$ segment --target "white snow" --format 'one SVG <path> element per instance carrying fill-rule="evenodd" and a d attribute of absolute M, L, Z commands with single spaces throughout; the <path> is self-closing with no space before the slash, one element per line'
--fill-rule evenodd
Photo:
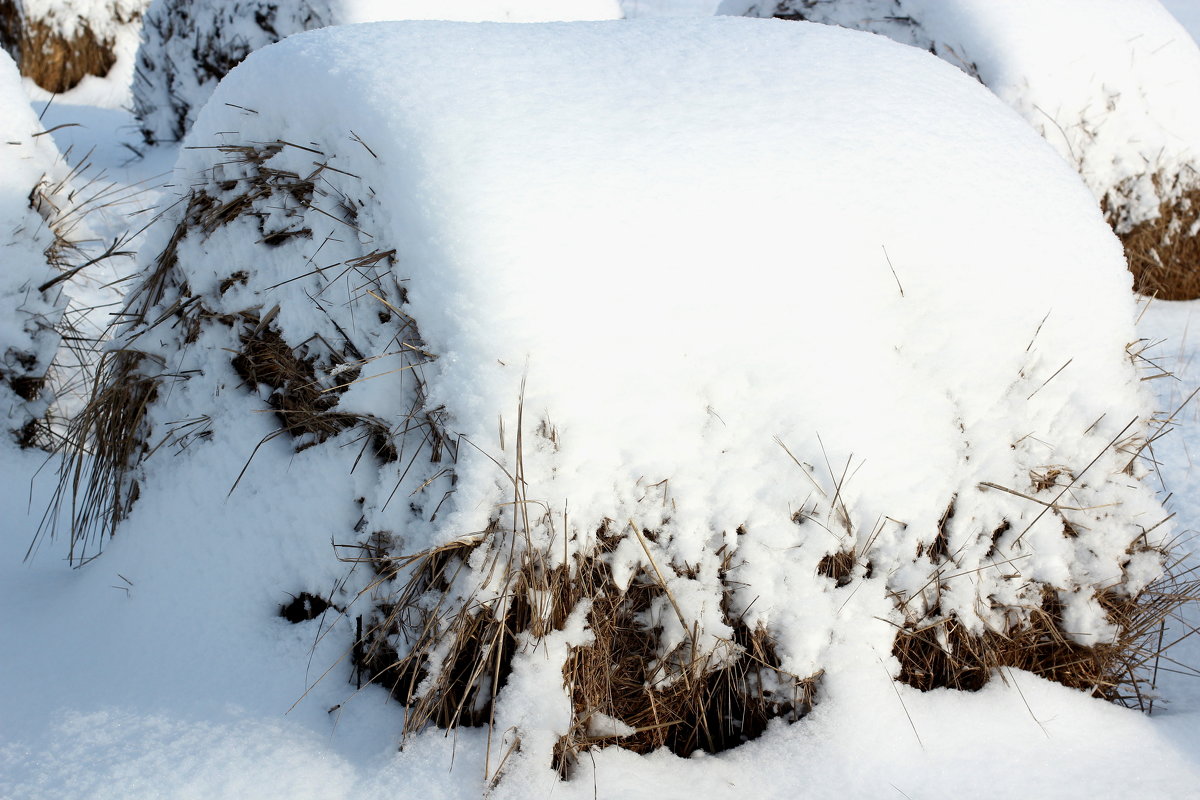
<path fill-rule="evenodd" d="M 1161 192 L 1152 183 L 1154 173 L 1190 175 L 1200 151 L 1200 50 L 1188 34 L 1156 0 L 1022 0 L 1001 5 L 977 0 L 904 0 L 934 38 L 954 45 L 966 60 L 976 64 L 982 81 L 1023 115 L 1066 158 L 1075 164 L 1097 196 L 1107 200 L 1121 230 L 1141 220 L 1157 217 Z M 1064 46 L 1059 31 L 1069 30 L 1071 46 Z"/>
<path fill-rule="evenodd" d="M 635 756 L 612 746 L 582 759 L 574 781 L 559 784 L 543 760 L 570 707 L 555 685 L 567 644 L 587 640 L 581 620 L 518 658 L 501 706 L 490 766 L 519 733 L 523 744 L 492 796 L 696 798 L 748 791 L 765 798 L 927 796 L 1187 797 L 1200 778 L 1199 692 L 1176 679 L 1174 711 L 1148 718 L 1013 670 L 974 694 L 917 691 L 889 680 L 893 607 L 883 588 L 919 589 L 934 570 L 912 564 L 955 491 L 961 500 L 949 534 L 964 571 L 985 562 L 974 536 L 1004 515 L 1015 529 L 1003 542 L 1027 578 L 1074 584 L 1118 578 L 1126 544 L 1162 516 L 1149 488 L 1115 473 L 1126 462 L 1105 446 L 1128 420 L 1182 401 L 1189 390 L 1162 379 L 1141 384 L 1123 349 L 1138 336 L 1119 249 L 1082 184 L 1034 134 L 972 82 L 922 53 L 858 34 L 787 23 L 724 21 L 514 27 L 411 24 L 318 31 L 256 53 L 223 84 L 188 144 L 289 140 L 326 154 L 285 147 L 269 165 L 306 174 L 329 158 L 322 180 L 323 208 L 337 215 L 336 191 L 360 203 L 357 237 L 336 220 L 267 251 L 252 220 L 183 241 L 179 256 L 193 290 L 214 313 L 281 303 L 276 323 L 293 344 L 338 322 L 369 355 L 388 350 L 395 329 L 377 320 L 381 302 L 362 293 L 364 278 L 280 280 L 384 246 L 400 252 L 371 289 L 398 305 L 400 284 L 436 362 L 421 368 L 430 407 L 445 401 L 452 428 L 511 470 L 523 378 L 528 498 L 563 508 L 583 548 L 598 516 L 631 517 L 663 530 L 655 556 L 701 565 L 701 581 L 672 581 L 688 612 L 713 630 L 711 554 L 742 523 L 740 576 L 755 588 L 737 602 L 777 631 L 790 664 L 827 669 L 813 715 L 718 757 Z M 447 480 L 407 496 L 439 468 L 419 463 L 385 508 L 403 465 L 359 464 L 353 435 L 296 453 L 284 436 L 253 450 L 278 424 L 228 366 L 238 332 L 213 324 L 186 350 L 168 324 L 134 342 L 169 358 L 167 370 L 204 370 L 167 386 L 153 412 L 155 443 L 180 420 L 210 415 L 211 440 L 182 429 L 144 465 L 142 497 L 98 561 L 69 571 L 63 541 L 43 540 L 32 564 L 19 564 L 49 497 L 39 456 L 0 448 L 0 601 L 13 647 L 0 647 L 0 797 L 477 797 L 484 792 L 485 733 L 428 731 L 395 752 L 404 713 L 378 689 L 348 686 L 349 621 L 334 615 L 293 627 L 273 615 L 291 593 L 352 591 L 368 578 L 335 561 L 330 543 L 353 541 L 355 521 L 404 534 L 406 551 L 479 529 L 513 494 L 499 466 L 460 443 L 455 492 L 430 522 Z M 1061 465 L 1077 472 L 1103 452 L 1069 496 L 1072 507 L 1124 505 L 1068 514 L 1084 533 L 1070 542 L 1043 516 L 1018 547 L 1011 540 L 1039 509 L 1018 497 L 976 488 L 981 479 L 1034 495 L 1029 470 Z M 398 420 L 414 389 L 394 356 L 373 361 L 338 406 Z M 853 540 L 862 548 L 881 513 L 909 524 L 906 533 L 887 523 L 870 550 L 877 578 L 840 591 L 814 573 L 817 560 Z M 1163 361 L 1192 368 L 1191 305 L 1151 307 L 1140 335 L 1184 336 Z M 1184 528 L 1197 523 L 1188 455 L 1155 445 Z M 970 617 L 985 591 L 1020 598 L 985 572 L 954 577 L 942 602 Z M 183 151 L 175 191 L 212 185 L 215 150 Z M 152 232 L 141 262 L 155 257 L 183 209 L 175 207 Z M 842 491 L 854 532 L 838 530 L 830 495 L 848 463 Z M 1078 632 L 1105 633 L 1082 594 L 1072 601 Z M 557 429 L 557 449 L 533 433 L 543 416 Z M 632 569 L 641 549 L 628 541 L 613 565 Z M 250 267 L 249 283 L 220 292 L 222 278 Z M 802 507 L 818 519 L 797 529 L 788 516 Z M 815 469 L 793 465 L 774 437 Z M 268 226 L 297 224 L 276 208 Z"/>
<path fill-rule="evenodd" d="M 1159 215 L 1159 205 L 1195 183 L 1195 163 L 1200 150 L 1200 48 L 1158 0 L 1013 0 L 999 4 L 990 0 L 842 0 L 825 4 L 788 0 L 781 3 L 747 0 L 723 0 L 720 13 L 768 16 L 780 8 L 805 14 L 807 18 L 876 32 L 925 48 L 972 73 L 1027 120 L 1078 170 L 1098 198 L 1104 201 L 1119 233 Z"/>

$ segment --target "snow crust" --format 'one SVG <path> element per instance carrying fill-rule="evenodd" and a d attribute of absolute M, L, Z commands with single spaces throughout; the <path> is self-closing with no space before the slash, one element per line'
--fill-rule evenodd
<path fill-rule="evenodd" d="M 55 237 L 44 218 L 31 205 L 34 191 L 57 166 L 58 153 L 51 139 L 43 134 L 42 126 L 30 108 L 15 64 L 7 53 L 0 52 L 0 241 L 0 371 L 0 423 L 8 434 L 19 430 L 46 410 L 46 401 L 25 399 L 14 392 L 13 382 L 41 379 L 50 363 L 60 340 L 55 328 L 63 310 L 57 292 L 45 293 L 37 289 L 57 272 L 47 259 L 47 251 L 53 246 Z"/>
<path fill-rule="evenodd" d="M 219 203 L 235 199 L 247 168 L 212 146 L 289 141 L 265 162 L 270 169 L 307 176 L 317 164 L 327 217 L 273 205 L 209 233 L 193 229 L 175 244 L 182 281 L 214 318 L 257 307 L 289 343 L 350 341 L 367 363 L 337 405 L 406 431 L 414 407 L 439 415 L 456 446 L 453 468 L 414 457 L 355 471 L 360 444 L 312 447 L 294 454 L 229 364 L 239 331 L 214 323 L 193 334 L 160 325 L 125 332 L 170 383 L 151 411 L 147 441 L 166 440 L 177 457 L 143 464 L 142 498 L 120 535 L 143 540 L 171 508 L 218 506 L 248 461 L 236 492 L 289 516 L 267 529 L 303 536 L 308 552 L 288 555 L 298 575 L 311 573 L 321 542 L 388 530 L 409 553 L 515 520 L 512 476 L 522 469 L 521 507 L 536 504 L 526 546 L 564 561 L 593 548 L 605 519 L 656 531 L 652 552 L 687 619 L 677 620 L 664 600 L 650 612 L 668 653 L 694 624 L 713 651 L 730 635 L 721 613 L 721 552 L 734 549 L 734 613 L 773 632 L 787 671 L 836 675 L 846 688 L 892 675 L 895 625 L 950 614 L 976 632 L 1016 625 L 1049 587 L 1064 605 L 1064 626 L 1083 643 L 1107 642 L 1113 632 L 1094 592 L 1138 590 L 1157 575 L 1159 558 L 1132 545 L 1164 515 L 1132 455 L 1150 404 L 1124 348 L 1134 340 L 1130 284 L 1119 246 L 1087 190 L 1049 146 L 977 83 L 919 50 L 832 26 L 728 19 L 525 26 L 400 23 L 322 29 L 255 52 L 226 78 L 200 116 L 176 167 L 179 187 L 201 187 Z M 510 770 L 546 778 L 550 746 L 570 721 L 560 670 L 568 649 L 589 635 L 581 621 L 518 658 L 496 722 L 525 741 Z M 142 261 L 149 270 L 185 214 L 182 202 L 151 232 Z M 856 551 L 852 589 L 817 574 L 825 556 Z M 617 577 L 649 564 L 634 538 L 609 557 Z M 469 574 L 459 595 L 485 601 L 512 588 Z M 322 269 L 392 247 L 396 256 L 365 269 Z M 407 316 L 419 327 L 421 360 L 397 345 Z M 152 321 L 185 297 L 178 281 L 151 308 Z M 329 478 L 293 485 L 288 469 L 316 469 Z M 311 231 L 269 248 L 257 242 L 304 225 Z M 276 535 L 244 522 L 243 536 Z M 312 460 L 336 451 L 339 465 Z"/>
<path fill-rule="evenodd" d="M 817 4 L 794 0 L 779 3 L 723 0 L 719 13 L 759 16 L 794 12 L 809 20 L 871 31 L 932 51 L 974 75 L 1023 116 L 1081 174 L 1098 199 L 1102 199 L 1119 233 L 1159 215 L 1159 205 L 1195 185 L 1195 163 L 1200 150 L 1200 48 L 1158 0 L 1016 0 L 999 4 L 988 0 L 846 0 Z"/>

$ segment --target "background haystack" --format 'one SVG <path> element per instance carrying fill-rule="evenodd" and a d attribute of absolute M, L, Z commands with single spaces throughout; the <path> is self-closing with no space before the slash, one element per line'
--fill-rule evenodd
<path fill-rule="evenodd" d="M 219 518 L 238 537 L 274 537 L 296 580 L 291 597 L 316 596 L 362 624 L 344 643 L 360 680 L 385 685 L 407 708 L 407 727 L 485 725 L 497 733 L 484 756 L 487 774 L 563 775 L 592 746 L 722 750 L 753 738 L 773 719 L 798 720 L 828 695 L 834 703 L 899 679 L 920 687 L 978 688 L 1001 666 L 1020 667 L 1109 698 L 1138 700 L 1152 681 L 1142 645 L 1155 631 L 1170 528 L 1145 476 L 1144 447 L 1155 430 L 1130 344 L 1133 309 L 1119 247 L 1089 194 L 1050 148 L 975 82 L 915 49 L 834 27 L 719 19 L 669 24 L 484 26 L 426 22 L 310 31 L 255 53 L 228 75 L 197 121 L 178 166 L 182 196 L 154 227 L 93 401 L 76 420 L 63 487 L 79 491 L 71 555 L 86 559 L 117 529 L 167 550 L 191 523 L 161 526 L 163 509 L 223 506 L 243 492 L 270 516 Z M 344 573 L 331 587 L 310 584 L 329 570 L 312 562 L 332 536 Z"/>
<path fill-rule="evenodd" d="M 253 51 L 298 32 L 331 25 L 383 20 L 416 19 L 485 20 L 522 22 L 619 18 L 621 14 L 616 0 L 396 0 L 386 3 L 358 0 L 155 0 L 147 12 L 142 45 L 138 54 L 133 93 L 135 110 L 147 143 L 180 141 L 220 79 Z"/>
<path fill-rule="evenodd" d="M 47 91 L 59 93 L 72 89 L 88 76 L 105 76 L 118 60 L 118 40 L 136 31 L 149 0 L 102 0 L 98 2 L 64 2 L 60 0 L 0 0 L 0 44 L 16 61 L 22 74 Z"/>
<path fill-rule="evenodd" d="M 1104 208 L 1108 220 L 1123 241 L 1138 293 L 1174 300 L 1200 298 L 1200 266 L 1195 207 L 1200 195 L 1200 50 L 1184 29 L 1155 0 L 1105 0 L 1099 4 L 1074 0 L 1024 0 L 1007 4 L 976 0 L 724 0 L 719 13 L 820 22 L 874 32 L 928 50 L 979 79 L 1020 114 L 1077 169 Z M 1063 47 L 1058 34 L 1065 29 L 1087 45 Z"/>

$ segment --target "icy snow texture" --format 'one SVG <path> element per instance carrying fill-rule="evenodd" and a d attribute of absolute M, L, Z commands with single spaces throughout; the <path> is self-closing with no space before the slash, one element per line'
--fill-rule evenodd
<path fill-rule="evenodd" d="M 719 549 L 734 550 L 734 613 L 775 633 L 785 670 L 864 681 L 907 615 L 953 614 L 974 630 L 1018 624 L 1047 586 L 1059 590 L 1066 628 L 1088 644 L 1112 635 L 1094 589 L 1141 586 L 1157 573 L 1155 555 L 1128 556 L 1130 545 L 1162 516 L 1151 491 L 1122 472 L 1132 455 L 1111 446 L 1141 432 L 1148 403 L 1124 347 L 1133 340 L 1132 303 L 1120 248 L 1087 190 L 1037 134 L 974 81 L 921 51 L 837 27 L 728 19 L 524 26 L 397 23 L 313 31 L 256 53 L 228 76 L 199 117 L 178 165 L 177 182 L 227 203 L 245 191 L 246 167 L 210 146 L 289 141 L 264 166 L 303 177 L 320 164 L 317 204 L 330 215 L 308 214 L 278 198 L 207 234 L 194 227 L 176 244 L 179 271 L 147 317 L 152 320 L 181 300 L 206 309 L 205 320 L 257 307 L 290 345 L 351 342 L 369 361 L 337 407 L 412 429 L 400 460 L 296 492 L 271 464 L 290 449 L 280 437 L 265 443 L 237 487 L 303 524 L 304 509 L 351 508 L 335 540 L 391 530 L 408 553 L 485 529 L 492 520 L 511 531 L 519 399 L 524 391 L 524 478 L 533 524 L 529 544 L 556 560 L 590 550 L 603 519 L 656 529 L 655 560 L 697 575 L 668 577 L 672 591 L 710 649 L 722 634 Z M 147 462 L 139 505 L 171 507 L 188 474 L 229 474 L 229 451 L 248 455 L 274 428 L 269 414 L 252 415 L 229 359 L 244 331 L 235 323 L 132 328 L 129 344 L 161 359 L 170 388 L 151 409 L 148 442 L 173 433 L 180 457 Z M 496 726 L 520 725 L 525 757 L 539 770 L 570 717 L 555 663 L 565 656 L 565 638 L 515 668 Z M 456 462 L 426 463 L 417 408 L 443 419 Z M 824 556 L 854 548 L 860 557 L 851 590 L 816 574 Z M 152 232 L 143 257 L 147 269 L 171 240 L 188 204 L 179 203 Z M 384 301 L 412 316 L 431 361 L 395 351 L 405 322 Z M 460 596 L 480 601 L 512 590 L 501 581 L 466 574 Z M 614 575 L 628 575 L 647 558 L 629 539 L 610 556 Z M 1065 521 L 1042 504 L 981 485 L 986 481 L 1052 503 L 1073 479 Z M 325 267 L 393 247 L 396 260 L 358 269 Z M 685 634 L 668 609 L 657 608 L 665 653 Z M 955 501 L 938 556 L 938 521 Z M 226 486 L 191 503 L 223 503 Z M 129 526 L 153 524 L 135 508 Z"/>
<path fill-rule="evenodd" d="M 154 0 L 147 13 L 133 90 L 134 109 L 141 122 L 144 137 L 148 143 L 180 141 L 223 75 L 251 52 L 300 31 L 331 25 L 402 19 L 439 19 L 461 21 L 529 22 L 616 19 L 622 15 L 616 0 Z"/>
<path fill-rule="evenodd" d="M 7 432 L 19 431 L 46 409 L 46 400 L 32 399 L 36 385 L 48 367 L 59 340 L 55 328 L 62 311 L 57 292 L 46 294 L 37 289 L 55 273 L 45 252 L 54 245 L 54 236 L 43 217 L 31 207 L 31 193 L 53 169 L 59 154 L 48 136 L 35 136 L 43 129 L 30 107 L 15 65 L 7 53 L 0 52 L 0 241 L 0 426 Z"/>
<path fill-rule="evenodd" d="M 1014 0 L 1000 4 L 991 0 L 833 0 L 815 5 L 803 0 L 752 3 L 745 0 L 724 0 L 720 12 L 758 16 L 797 12 L 812 20 L 868 30 L 921 46 L 927 38 L 936 54 L 978 76 L 991 90 L 1028 120 L 1080 173 L 1096 196 L 1104 201 L 1119 233 L 1158 215 L 1160 202 L 1197 183 L 1194 166 L 1200 151 L 1200 48 L 1157 0 Z M 897 15 L 913 22 L 905 25 L 880 18 Z M 1156 186 L 1154 176 L 1166 175 L 1166 185 Z"/>

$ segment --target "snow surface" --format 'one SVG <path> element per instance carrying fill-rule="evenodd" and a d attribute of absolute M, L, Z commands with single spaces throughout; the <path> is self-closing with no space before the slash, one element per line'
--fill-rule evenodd
<path fill-rule="evenodd" d="M 301 31 L 331 25 L 407 19 L 514 22 L 539 22 L 616 19 L 622 16 L 617 0 L 291 0 L 282 4 L 273 0 L 154 0 L 147 12 L 138 59 L 138 75 L 133 87 L 133 101 L 147 143 L 181 141 L 223 74 L 255 50 Z"/>
<path fill-rule="evenodd" d="M 1103 199 L 1119 233 L 1159 215 L 1159 205 L 1195 183 L 1195 163 L 1200 150 L 1200 48 L 1158 0 L 1013 0 L 1001 4 L 990 0 L 847 0 L 815 5 L 802 0 L 786 0 L 782 3 L 723 0 L 720 13 L 770 16 L 779 6 L 812 19 L 880 33 L 928 49 L 977 76 L 1039 131 L 1080 173 L 1099 199 Z"/>
<path fill-rule="evenodd" d="M 321 499 L 352 489 L 345 449 L 315 448 L 294 455 L 278 441 L 253 462 L 288 487 L 288 502 L 267 506 L 270 487 L 224 495 L 256 440 L 269 428 L 256 404 L 231 387 L 222 393 L 232 452 L 160 457 L 159 498 L 147 497 L 102 558 L 78 571 L 67 569 L 63 542 L 44 542 L 32 564 L 20 564 L 49 496 L 43 458 L 0 445 L 0 601 L 6 610 L 5 639 L 22 645 L 0 647 L 0 796 L 17 798 L 102 797 L 478 797 L 483 791 L 484 738 L 478 731 L 428 732 L 394 751 L 403 713 L 374 687 L 355 693 L 343 660 L 351 632 L 330 617 L 293 627 L 273 617 L 275 607 L 301 588 L 317 589 L 348 577 L 329 564 L 329 537 L 344 519 L 346 508 L 326 508 Z M 663 752 L 642 759 L 610 747 L 583 761 L 580 776 L 564 785 L 537 771 L 509 777 L 493 794 L 502 797 L 705 797 L 747 790 L 762 798 L 927 796 L 1062 797 L 1191 796 L 1200 777 L 1200 692 L 1182 676 L 1160 684 L 1175 703 L 1150 719 L 1015 671 L 975 695 L 941 691 L 924 694 L 886 680 L 886 650 L 863 657 L 860 671 L 830 685 L 813 715 L 796 725 L 774 727 L 759 741 L 716 757 L 679 758 Z M 1159 408 L 1174 409 L 1198 380 L 1195 304 L 1153 305 L 1141 320 L 1142 337 L 1169 337 L 1161 361 L 1180 371 L 1181 381 L 1155 380 Z M 1186 445 L 1199 431 L 1195 411 L 1180 418 L 1182 430 L 1155 446 L 1160 475 L 1174 495 L 1182 527 L 1195 528 L 1200 485 Z M 97 137 L 102 152 L 118 152 L 120 114 L 95 113 L 88 128 L 57 131 L 54 139 Z M 841 349 L 851 324 L 824 314 L 816 337 Z M 995 271 L 959 273 L 985 309 Z M 1002 232 L 982 244 L 962 240 L 962 251 L 987 264 Z M 959 235 L 948 223 L 932 216 L 925 222 L 938 237 Z M 958 365 L 968 377 L 989 361 L 983 353 Z M 827 387 L 832 380 L 805 362 L 804 373 Z M 900 280 L 907 272 L 888 244 Z M 858 215 L 858 198 L 838 210 Z M 1175 657 L 1196 664 L 1196 648 Z M 861 321 L 870 307 L 847 307 Z M 805 236 L 829 220 L 818 214 Z M 771 232 L 769 213 L 755 232 Z M 330 676 L 311 686 L 331 663 Z"/>

